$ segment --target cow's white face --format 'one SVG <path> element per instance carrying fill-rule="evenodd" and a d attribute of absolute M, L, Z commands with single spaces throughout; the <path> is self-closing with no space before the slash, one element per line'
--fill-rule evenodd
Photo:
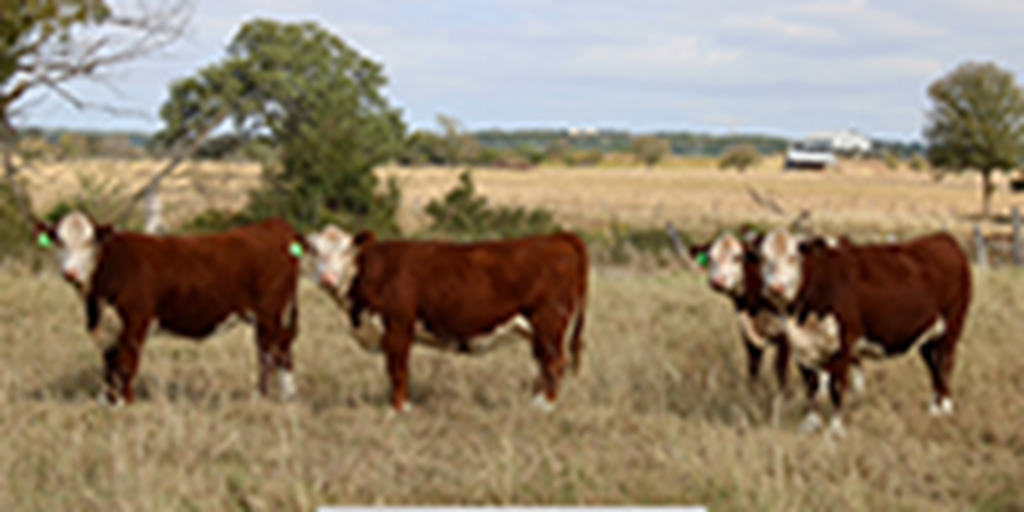
<path fill-rule="evenodd" d="M 54 230 L 57 253 L 62 275 L 70 282 L 79 288 L 84 290 L 90 282 L 97 263 L 99 252 L 99 246 L 96 227 L 87 216 L 79 212 L 70 212 L 60 219 Z"/>
<path fill-rule="evenodd" d="M 708 276 L 709 284 L 716 290 L 731 294 L 738 294 L 743 291 L 744 275 L 744 245 L 730 233 L 725 233 L 716 240 L 708 251 Z"/>
<path fill-rule="evenodd" d="M 306 237 L 314 258 L 314 279 L 322 286 L 335 291 L 346 286 L 345 277 L 350 276 L 354 270 L 354 242 L 353 237 L 338 227 L 332 224 L 320 231 L 312 233 Z"/>
<path fill-rule="evenodd" d="M 762 242 L 760 248 L 765 295 L 775 300 L 779 300 L 788 304 L 794 300 L 802 282 L 801 257 L 799 246 L 800 241 L 797 236 L 781 229 L 776 229 L 769 233 Z"/>

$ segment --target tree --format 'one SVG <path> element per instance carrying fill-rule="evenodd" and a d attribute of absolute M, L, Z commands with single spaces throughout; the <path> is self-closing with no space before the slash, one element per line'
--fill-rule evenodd
<path fill-rule="evenodd" d="M 726 150 L 719 161 L 718 166 L 721 169 L 729 169 L 733 168 L 742 172 L 755 165 L 760 161 L 761 155 L 753 145 L 745 143 L 733 146 Z"/>
<path fill-rule="evenodd" d="M 1013 74 L 991 63 L 966 62 L 929 86 L 928 95 L 934 106 L 928 113 L 924 136 L 928 144 L 926 155 L 932 165 L 942 169 L 959 171 L 966 170 L 978 172 L 982 175 L 982 215 L 987 218 L 990 213 L 990 201 L 994 188 L 991 182 L 993 171 L 1009 172 L 1016 168 L 1024 152 L 1024 93 L 1016 84 Z"/>
<path fill-rule="evenodd" d="M 632 138 L 631 142 L 632 150 L 635 158 L 649 168 L 654 166 L 660 162 L 671 150 L 671 146 L 667 140 L 651 135 L 645 135 Z"/>
<path fill-rule="evenodd" d="M 391 107 L 381 91 L 387 83 L 380 64 L 365 58 L 334 35 L 313 23 L 283 23 L 267 20 L 255 20 L 243 25 L 228 46 L 226 59 L 200 70 L 196 75 L 173 84 L 168 101 L 160 108 L 165 127 L 154 137 L 161 144 L 178 144 L 230 119 L 232 133 L 242 141 L 260 138 L 271 143 L 278 157 L 264 166 L 263 186 L 252 194 L 247 214 L 252 219 L 279 214 L 303 229 L 330 219 L 352 227 L 359 226 L 385 230 L 395 229 L 394 214 L 399 200 L 397 185 L 392 182 L 385 194 L 378 193 L 379 183 L 372 170 L 378 165 L 398 155 L 406 132 L 398 110 Z"/>
<path fill-rule="evenodd" d="M 36 91 L 53 93 L 78 108 L 97 108 L 118 114 L 122 109 L 80 99 L 66 87 L 67 83 L 85 77 L 97 78 L 103 70 L 142 57 L 174 41 L 182 33 L 189 14 L 190 0 L 173 0 L 159 7 L 150 6 L 146 1 L 134 2 L 134 11 L 120 3 L 117 11 L 105 0 L 3 0 L 0 4 L 0 138 L 4 143 L 4 166 L 13 197 L 24 217 L 28 217 L 28 200 L 15 178 L 18 172 L 13 156 L 18 132 L 13 121 L 21 111 L 19 106 Z"/>

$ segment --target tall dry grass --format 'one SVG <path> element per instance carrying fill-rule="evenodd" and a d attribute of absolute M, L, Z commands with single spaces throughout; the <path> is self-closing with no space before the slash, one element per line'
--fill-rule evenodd
<path fill-rule="evenodd" d="M 673 503 L 710 505 L 712 510 L 1020 510 L 1024 505 L 1024 355 L 1017 335 L 1024 330 L 1024 275 L 1010 270 L 977 274 L 977 291 L 954 380 L 955 416 L 936 420 L 926 415 L 927 376 L 916 355 L 867 367 L 867 392 L 850 400 L 846 440 L 796 434 L 801 400 L 773 398 L 771 379 L 751 393 L 744 382 L 742 350 L 729 306 L 693 275 L 673 270 L 646 272 L 621 268 L 594 269 L 582 374 L 567 381 L 559 408 L 548 416 L 528 406 L 528 386 L 536 371 L 526 346 L 512 346 L 478 359 L 414 350 L 412 368 L 413 413 L 389 419 L 383 360 L 360 351 L 343 333 L 339 312 L 306 282 L 301 291 L 301 332 L 295 347 L 300 398 L 291 404 L 254 399 L 255 353 L 250 330 L 240 328 L 199 344 L 176 338 L 156 337 L 145 348 L 138 387 L 142 399 L 131 407 L 115 410 L 96 405 L 91 398 L 99 389 L 99 356 L 84 331 L 82 313 L 73 292 L 47 270 L 36 276 L 21 268 L 0 270 L 0 507 L 4 510 L 310 510 L 321 504 L 576 504 Z"/>

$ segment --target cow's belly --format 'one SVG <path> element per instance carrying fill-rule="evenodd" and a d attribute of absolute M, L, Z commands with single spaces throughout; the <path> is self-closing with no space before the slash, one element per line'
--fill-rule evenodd
<path fill-rule="evenodd" d="M 421 320 L 415 323 L 413 343 L 441 350 L 459 352 L 476 355 L 485 353 L 504 345 L 530 338 L 532 334 L 532 327 L 523 315 L 516 315 L 490 332 L 477 335 L 465 340 L 461 340 L 450 337 L 440 336 L 429 330 Z M 383 338 L 385 330 L 382 316 L 367 310 L 360 313 L 359 327 L 350 328 L 351 335 L 364 350 L 377 353 L 382 352 Z"/>

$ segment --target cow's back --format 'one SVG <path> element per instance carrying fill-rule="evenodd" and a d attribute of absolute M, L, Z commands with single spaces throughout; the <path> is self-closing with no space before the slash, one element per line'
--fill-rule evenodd
<path fill-rule="evenodd" d="M 162 326 L 180 334 L 191 336 L 205 336 L 232 313 L 247 314 L 258 308 L 277 308 L 276 302 L 292 299 L 298 276 L 298 260 L 289 254 L 289 244 L 298 237 L 289 224 L 280 219 L 273 219 L 221 233 L 208 235 L 156 237 L 133 233 L 116 234 L 104 244 L 99 266 L 93 280 L 94 293 L 105 301 L 125 307 L 148 309 L 158 317 Z"/>
<path fill-rule="evenodd" d="M 573 234 L 557 234 L 503 241 L 466 244 L 435 242 L 389 241 L 373 243 L 361 250 L 357 263 L 359 271 L 352 288 L 353 299 L 359 306 L 390 315 L 419 318 L 442 335 L 464 338 L 493 329 L 496 325 L 519 313 L 543 303 L 561 303 L 570 309 L 586 287 L 587 255 L 584 243 Z"/>

